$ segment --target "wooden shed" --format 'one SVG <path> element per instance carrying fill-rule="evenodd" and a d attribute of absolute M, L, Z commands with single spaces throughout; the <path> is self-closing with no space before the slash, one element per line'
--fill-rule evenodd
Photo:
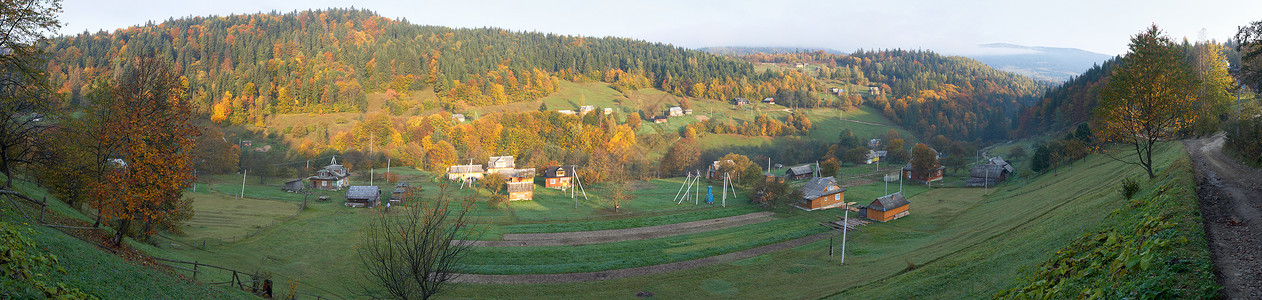
<path fill-rule="evenodd" d="M 970 169 L 970 177 L 966 182 L 966 187 L 979 187 L 992 186 L 1004 181 L 1011 174 L 1015 172 L 1015 168 L 1009 163 L 1004 160 L 1000 157 L 993 157 L 984 164 L 978 165 Z"/>
<path fill-rule="evenodd" d="M 455 166 L 450 166 L 447 173 L 448 180 L 453 181 L 464 181 L 466 182 L 475 181 L 483 178 L 485 174 L 482 165 L 457 165 Z"/>
<path fill-rule="evenodd" d="M 810 165 L 803 165 L 790 168 L 785 175 L 786 178 L 792 180 L 808 179 L 813 176 L 814 172 Z"/>
<path fill-rule="evenodd" d="M 902 170 L 903 178 L 925 182 L 937 181 L 943 179 L 945 167 L 941 166 L 934 169 L 926 170 L 916 170 L 909 162 Z"/>
<path fill-rule="evenodd" d="M 299 192 L 306 188 L 305 187 L 302 179 L 295 179 L 286 181 L 282 190 L 289 192 Z"/>
<path fill-rule="evenodd" d="M 533 191 L 535 187 L 534 182 L 510 182 L 506 183 L 510 201 L 525 200 L 533 200 Z"/>
<path fill-rule="evenodd" d="M 803 195 L 801 200 L 797 205 L 803 209 L 810 210 L 826 209 L 845 205 L 844 200 L 844 193 L 846 189 L 840 187 L 837 183 L 834 177 L 816 177 L 808 181 L 800 190 Z"/>
<path fill-rule="evenodd" d="M 885 222 L 903 217 L 909 215 L 909 207 L 910 203 L 905 199 L 901 193 L 895 193 L 880 197 L 875 200 L 863 210 L 865 217 L 880 222 Z"/>
<path fill-rule="evenodd" d="M 373 207 L 379 204 L 380 200 L 380 188 L 376 186 L 352 186 L 347 190 L 346 197 L 346 201 L 345 205 L 349 207 Z"/>

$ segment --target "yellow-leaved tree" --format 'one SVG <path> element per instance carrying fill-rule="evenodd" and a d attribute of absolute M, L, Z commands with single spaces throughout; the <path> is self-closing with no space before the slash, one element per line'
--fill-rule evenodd
<path fill-rule="evenodd" d="M 1103 141 L 1127 145 L 1127 151 L 1134 151 L 1135 158 L 1121 157 L 1107 153 L 1110 157 L 1123 162 L 1140 166 L 1145 169 L 1150 178 L 1155 177 L 1153 166 L 1153 151 L 1157 143 L 1175 137 L 1177 132 L 1190 126 L 1197 118 L 1199 105 L 1196 95 L 1196 77 L 1184 54 L 1169 37 L 1164 36 L 1160 30 L 1154 25 L 1146 30 L 1132 37 L 1128 53 L 1122 58 L 1121 65 L 1115 69 L 1107 85 L 1100 92 L 1100 102 L 1095 111 L 1095 121 L 1101 129 Z"/>

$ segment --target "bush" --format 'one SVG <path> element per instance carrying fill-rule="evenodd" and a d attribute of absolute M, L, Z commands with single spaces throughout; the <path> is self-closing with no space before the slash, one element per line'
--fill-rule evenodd
<path fill-rule="evenodd" d="M 1132 178 L 1127 178 L 1122 181 L 1121 186 L 1121 191 L 1124 197 L 1128 199 L 1132 198 L 1138 191 L 1140 187 L 1138 181 Z"/>

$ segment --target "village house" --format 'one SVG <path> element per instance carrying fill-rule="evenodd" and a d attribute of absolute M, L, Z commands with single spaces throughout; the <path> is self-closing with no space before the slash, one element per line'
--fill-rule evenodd
<path fill-rule="evenodd" d="M 722 161 L 713 161 L 711 165 L 707 169 L 707 177 L 714 180 L 722 180 L 724 175 L 720 170 L 723 163 L 733 164 L 733 160 L 726 160 Z"/>
<path fill-rule="evenodd" d="M 763 99 L 762 102 L 768 104 L 775 104 L 775 99 L 770 97 Z"/>
<path fill-rule="evenodd" d="M 684 112 L 682 108 L 677 106 L 673 107 L 670 107 L 668 111 L 668 116 L 674 117 L 679 116 L 683 116 Z"/>
<path fill-rule="evenodd" d="M 533 193 L 535 186 L 532 182 L 509 182 L 506 183 L 509 196 L 509 201 L 526 200 L 533 200 Z"/>
<path fill-rule="evenodd" d="M 785 177 L 790 180 L 794 180 L 807 179 L 813 177 L 814 171 L 811 165 L 803 165 L 799 166 L 793 167 L 786 171 Z"/>
<path fill-rule="evenodd" d="M 1015 168 L 1009 163 L 1004 160 L 1000 157 L 992 157 L 986 163 L 975 166 L 970 170 L 970 177 L 966 182 L 966 187 L 980 187 L 993 186 L 1005 180 L 1011 174 L 1015 172 Z"/>
<path fill-rule="evenodd" d="M 654 118 L 653 116 L 652 122 L 656 124 L 667 123 L 668 120 L 666 116 L 655 116 Z"/>
<path fill-rule="evenodd" d="M 579 110 L 579 114 L 585 115 L 586 114 L 595 110 L 594 106 L 586 105 L 588 106 L 580 106 Z"/>
<path fill-rule="evenodd" d="M 734 106 L 740 106 L 749 105 L 750 103 L 748 99 L 744 98 L 734 98 L 732 101 Z"/>
<path fill-rule="evenodd" d="M 810 180 L 801 188 L 802 198 L 796 205 L 802 209 L 811 210 L 825 209 L 837 207 L 844 205 L 844 193 L 846 189 L 840 187 L 837 183 L 834 177 L 817 177 Z"/>
<path fill-rule="evenodd" d="M 576 115 L 578 114 L 574 111 L 572 110 L 558 110 L 557 112 L 562 114 L 571 115 Z"/>
<path fill-rule="evenodd" d="M 346 193 L 346 201 L 345 205 L 349 207 L 373 207 L 379 204 L 380 192 L 380 188 L 376 186 L 350 186 Z"/>
<path fill-rule="evenodd" d="M 482 165 L 457 165 L 455 166 L 450 166 L 447 172 L 448 180 L 453 181 L 469 182 L 479 180 L 483 178 L 485 174 L 485 172 Z"/>
<path fill-rule="evenodd" d="M 311 183 L 311 188 L 326 190 L 340 190 L 345 187 L 349 186 L 349 172 L 344 166 L 337 163 L 334 157 L 329 165 L 317 171 L 315 175 L 308 178 Z"/>
<path fill-rule="evenodd" d="M 881 139 L 870 139 L 868 142 L 868 148 L 874 149 L 880 146 L 881 144 Z"/>
<path fill-rule="evenodd" d="M 943 179 L 945 167 L 940 165 L 936 168 L 928 170 L 917 170 L 909 163 L 902 168 L 903 178 L 917 181 L 926 182 L 938 181 Z"/>
<path fill-rule="evenodd" d="M 865 164 L 872 164 L 880 161 L 888 152 L 886 151 L 879 151 L 869 150 L 865 157 Z"/>
<path fill-rule="evenodd" d="M 299 192 L 305 189 L 302 179 L 294 179 L 285 182 L 282 190 L 288 192 Z"/>
<path fill-rule="evenodd" d="M 545 187 L 562 189 L 572 187 L 572 181 L 575 174 L 573 166 L 553 166 L 545 169 L 544 173 L 545 183 Z"/>
<path fill-rule="evenodd" d="M 880 95 L 881 93 L 881 91 L 879 87 L 872 86 L 874 87 L 869 87 L 869 94 L 872 95 Z"/>
<path fill-rule="evenodd" d="M 603 108 L 603 114 L 605 115 L 609 115 L 613 113 L 613 109 L 611 108 Z"/>
<path fill-rule="evenodd" d="M 453 114 L 452 116 L 453 120 L 457 121 L 458 122 L 465 122 L 466 120 L 464 115 L 462 114 Z"/>
<path fill-rule="evenodd" d="M 513 156 L 493 156 L 490 157 L 486 166 L 486 171 L 488 174 L 493 173 L 497 173 L 503 170 L 508 170 L 515 169 L 515 161 Z"/>
<path fill-rule="evenodd" d="M 895 193 L 880 197 L 875 200 L 864 208 L 860 210 L 860 216 L 880 222 L 885 222 L 900 218 L 909 215 L 909 203 L 900 192 Z"/>

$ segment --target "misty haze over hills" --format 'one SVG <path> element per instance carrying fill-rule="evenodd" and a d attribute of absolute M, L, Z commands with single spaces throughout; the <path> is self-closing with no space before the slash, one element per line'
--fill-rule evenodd
<path fill-rule="evenodd" d="M 1072 48 L 1036 47 L 999 43 L 978 45 L 983 48 L 1002 50 L 997 54 L 988 54 L 970 55 L 969 57 L 1001 70 L 1017 73 L 1039 80 L 1062 82 L 1080 74 L 1095 65 L 1103 62 L 1113 57 L 1108 55 Z"/>
<path fill-rule="evenodd" d="M 1016 73 L 1038 80 L 1054 82 L 1063 82 L 1074 76 L 1079 75 L 1094 65 L 1107 61 L 1113 56 L 1073 48 L 1039 47 L 1000 43 L 978 45 L 985 50 L 985 54 L 973 54 L 964 56 L 974 59 L 1000 70 Z M 822 51 L 835 54 L 846 54 L 840 51 L 829 49 L 790 47 L 751 47 L 730 46 L 726 47 L 706 47 L 696 49 L 719 55 L 730 55 L 739 56 L 757 53 L 777 54 Z"/>

